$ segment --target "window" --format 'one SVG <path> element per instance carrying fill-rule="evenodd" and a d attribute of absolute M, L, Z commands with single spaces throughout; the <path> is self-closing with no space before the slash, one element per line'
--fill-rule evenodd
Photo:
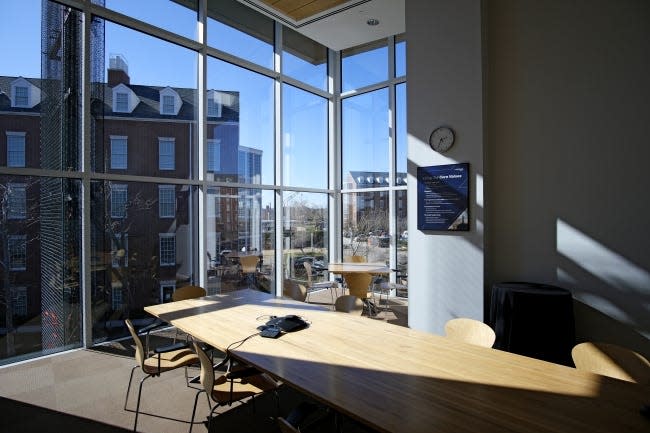
<path fill-rule="evenodd" d="M 27 287 L 11 287 L 12 305 L 12 311 L 15 316 L 27 316 Z"/>
<path fill-rule="evenodd" d="M 207 142 L 207 172 L 216 172 L 220 171 L 220 144 L 218 140 L 210 139 Z"/>
<path fill-rule="evenodd" d="M 384 81 L 388 79 L 388 47 L 385 39 L 346 49 L 341 51 L 341 80 L 342 92 L 346 92 Z"/>
<path fill-rule="evenodd" d="M 116 233 L 114 238 L 111 239 L 111 246 L 112 266 L 113 268 L 128 267 L 129 258 L 128 249 L 128 233 Z"/>
<path fill-rule="evenodd" d="M 174 96 L 170 95 L 163 95 L 162 98 L 162 114 L 172 115 L 175 114 L 175 100 Z"/>
<path fill-rule="evenodd" d="M 172 302 L 172 296 L 176 288 L 176 282 L 173 280 L 165 280 L 160 282 L 160 303 Z"/>
<path fill-rule="evenodd" d="M 26 270 L 26 235 L 9 235 L 7 238 L 8 244 L 8 248 L 9 270 L 14 271 L 22 271 Z"/>
<path fill-rule="evenodd" d="M 117 219 L 125 218 L 126 216 L 128 193 L 128 186 L 125 184 L 111 184 L 110 188 L 111 190 L 111 217 Z"/>
<path fill-rule="evenodd" d="M 175 218 L 175 209 L 176 205 L 175 200 L 175 185 L 159 185 L 159 218 Z"/>
<path fill-rule="evenodd" d="M 208 111 L 207 115 L 210 117 L 221 117 L 222 114 L 221 105 L 215 98 L 216 98 L 216 94 L 212 95 L 214 96 L 208 98 Z"/>
<path fill-rule="evenodd" d="M 123 308 L 123 291 L 121 287 L 113 287 L 112 290 L 112 309 L 115 310 L 119 310 Z"/>
<path fill-rule="evenodd" d="M 16 107 L 29 107 L 29 92 L 28 87 L 22 86 L 14 86 L 14 102 Z"/>
<path fill-rule="evenodd" d="M 127 169 L 128 151 L 127 137 L 121 136 L 110 136 L 111 144 L 111 154 L 110 163 L 111 169 Z"/>
<path fill-rule="evenodd" d="M 175 170 L 175 138 L 159 138 L 159 170 Z"/>
<path fill-rule="evenodd" d="M 160 255 L 160 266 L 175 266 L 176 262 L 176 235 L 173 233 L 159 233 Z"/>
<path fill-rule="evenodd" d="M 7 190 L 7 219 L 26 219 L 26 184 L 13 184 L 9 183 Z"/>
<path fill-rule="evenodd" d="M 129 97 L 128 93 L 124 92 L 116 92 L 115 97 L 115 107 L 114 107 L 116 112 L 129 112 Z"/>
<path fill-rule="evenodd" d="M 7 132 L 7 167 L 25 167 L 25 140 L 26 132 Z"/>

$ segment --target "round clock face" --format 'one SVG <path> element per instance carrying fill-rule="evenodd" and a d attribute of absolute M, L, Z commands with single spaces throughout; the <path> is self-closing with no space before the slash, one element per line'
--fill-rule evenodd
<path fill-rule="evenodd" d="M 447 151 L 453 144 L 455 139 L 453 130 L 448 127 L 439 127 L 434 130 L 431 135 L 429 139 L 429 143 L 432 149 L 438 152 L 442 153 Z"/>

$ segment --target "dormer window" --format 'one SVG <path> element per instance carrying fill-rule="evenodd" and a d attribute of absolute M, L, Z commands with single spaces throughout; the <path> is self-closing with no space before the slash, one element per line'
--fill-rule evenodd
<path fill-rule="evenodd" d="M 210 90 L 207 94 L 207 117 L 222 117 L 222 94 L 214 90 Z"/>
<path fill-rule="evenodd" d="M 115 109 L 114 111 L 121 112 L 128 112 L 128 93 L 124 92 L 116 92 Z"/>
<path fill-rule="evenodd" d="M 14 89 L 14 102 L 16 107 L 29 107 L 29 95 L 28 88 L 24 86 L 15 86 Z"/>
<path fill-rule="evenodd" d="M 20 77 L 11 82 L 11 94 L 10 92 L 12 108 L 33 108 L 40 103 L 41 97 L 41 90 L 27 80 L 21 77 Z"/>
<path fill-rule="evenodd" d="M 132 113 L 141 101 L 133 91 L 133 90 L 124 84 L 120 83 L 112 89 L 113 107 L 112 106 L 113 112 L 120 113 Z"/>
<path fill-rule="evenodd" d="M 175 108 L 174 97 L 170 95 L 164 95 L 162 98 L 163 102 L 162 107 L 162 114 L 171 115 L 175 114 Z"/>
<path fill-rule="evenodd" d="M 166 87 L 160 91 L 160 97 L 159 101 L 160 105 L 160 115 L 178 115 L 180 108 L 182 104 L 182 101 L 178 93 L 170 87 Z"/>

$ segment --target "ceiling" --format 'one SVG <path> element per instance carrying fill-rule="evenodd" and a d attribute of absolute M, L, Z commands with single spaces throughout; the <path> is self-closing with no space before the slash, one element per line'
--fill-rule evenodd
<path fill-rule="evenodd" d="M 312 39 L 334 50 L 340 50 L 405 32 L 405 19 L 404 15 L 405 0 L 237 0 L 241 3 L 277 20 Z M 369 19 L 376 19 L 379 24 L 372 26 L 367 24 Z"/>

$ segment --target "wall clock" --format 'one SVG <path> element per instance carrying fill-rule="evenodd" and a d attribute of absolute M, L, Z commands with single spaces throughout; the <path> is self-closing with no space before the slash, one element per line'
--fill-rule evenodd
<path fill-rule="evenodd" d="M 431 134 L 429 140 L 430 147 L 434 150 L 438 152 L 443 153 L 447 151 L 451 148 L 454 143 L 455 137 L 454 131 L 450 127 L 442 126 L 435 129 Z"/>

